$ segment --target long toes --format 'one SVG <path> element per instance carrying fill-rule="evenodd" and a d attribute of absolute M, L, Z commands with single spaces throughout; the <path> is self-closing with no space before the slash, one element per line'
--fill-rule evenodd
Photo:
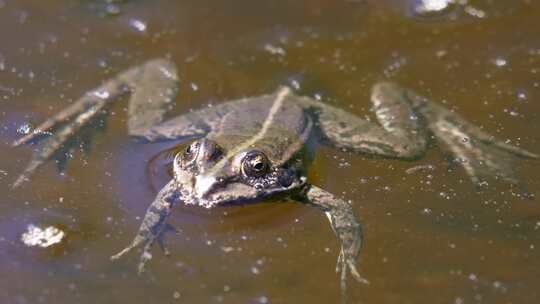
<path fill-rule="evenodd" d="M 139 275 L 145 272 L 147 262 L 152 259 L 152 257 L 151 253 L 147 252 L 143 252 L 141 255 L 140 261 L 138 265 L 138 273 Z"/>
<path fill-rule="evenodd" d="M 344 259 L 344 254 L 342 249 L 338 257 L 335 270 L 337 274 L 338 273 L 341 271 L 342 271 Z"/>
<path fill-rule="evenodd" d="M 342 262 L 340 266 L 341 266 L 341 274 L 340 283 L 341 295 L 342 303 L 346 303 L 347 301 L 347 267 L 346 263 Z"/>
<path fill-rule="evenodd" d="M 135 247 L 132 246 L 130 246 L 123 249 L 123 250 L 116 254 L 110 257 L 111 260 L 114 261 L 119 259 L 130 251 Z"/>
<path fill-rule="evenodd" d="M 172 225 L 167 223 L 166 225 L 163 233 L 170 232 L 172 232 L 176 234 L 176 235 L 180 235 L 181 233 L 181 231 L 177 228 Z"/>
<path fill-rule="evenodd" d="M 11 188 L 14 189 L 20 187 L 21 185 L 29 180 L 28 176 L 24 173 L 23 173 L 19 175 L 13 184 L 11 184 Z"/>
<path fill-rule="evenodd" d="M 499 148 L 505 150 L 513 154 L 522 158 L 535 159 L 536 159 L 540 158 L 538 154 L 533 153 L 526 150 L 509 144 L 501 141 L 492 142 Z"/>
<path fill-rule="evenodd" d="M 516 156 L 504 150 L 479 144 L 478 147 L 478 151 L 469 154 L 468 159 L 471 165 L 475 175 L 482 179 L 481 182 L 491 176 L 495 177 L 514 185 L 519 185 L 520 183 L 516 172 L 517 160 Z"/>
<path fill-rule="evenodd" d="M 145 270 L 146 263 L 152 259 L 152 254 L 150 253 L 150 249 L 152 245 L 152 242 L 147 242 L 144 247 L 143 250 L 142 255 L 141 253 L 140 260 L 138 266 L 138 274 L 142 274 Z"/>
<path fill-rule="evenodd" d="M 170 256 L 170 251 L 169 251 L 165 241 L 163 235 L 160 235 L 158 239 L 158 243 L 165 256 Z"/>
<path fill-rule="evenodd" d="M 60 128 L 55 133 L 44 140 L 37 148 L 29 164 L 14 185 L 15 187 L 19 185 L 39 168 L 51 159 L 58 157 L 62 153 L 70 148 L 70 144 L 69 141 L 79 134 L 80 131 L 84 126 L 89 124 L 99 113 L 106 104 L 102 102 L 96 104 L 85 112 L 80 114 L 71 121 Z"/>
<path fill-rule="evenodd" d="M 371 283 L 366 279 L 361 276 L 355 266 L 354 262 L 349 260 L 347 263 L 349 267 L 350 272 L 354 279 L 360 283 L 368 285 Z"/>
<path fill-rule="evenodd" d="M 535 156 L 533 154 L 510 145 L 493 141 L 487 141 L 488 135 L 480 132 L 470 125 L 461 125 L 454 122 L 444 121 L 439 121 L 436 128 L 432 129 L 440 142 L 444 143 L 454 156 L 457 163 L 461 164 L 473 182 L 478 185 L 486 184 L 486 180 L 493 177 L 500 179 L 514 185 L 519 185 L 519 180 L 516 173 L 517 163 L 521 157 Z"/>
<path fill-rule="evenodd" d="M 111 260 L 117 260 L 123 256 L 128 253 L 135 248 L 136 248 L 142 244 L 145 240 L 138 235 L 137 235 L 130 244 L 118 253 L 110 257 Z"/>
<path fill-rule="evenodd" d="M 354 259 L 349 258 L 345 256 L 345 255 L 342 251 L 338 258 L 338 263 L 336 267 L 337 272 L 340 274 L 340 287 L 341 293 L 342 303 L 346 303 L 347 295 L 346 296 L 347 290 L 347 272 L 350 271 L 351 276 L 358 282 L 363 284 L 370 285 L 369 281 L 361 276 L 356 268 Z"/>

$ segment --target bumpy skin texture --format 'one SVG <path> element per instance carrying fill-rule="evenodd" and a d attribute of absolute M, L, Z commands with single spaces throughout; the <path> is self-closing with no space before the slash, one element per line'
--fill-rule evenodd
<path fill-rule="evenodd" d="M 207 141 L 200 141 L 195 155 L 179 154 L 175 158 L 175 177 L 159 192 L 147 211 L 138 233 L 130 245 L 112 258 L 117 259 L 137 246 L 143 246 L 139 272 L 151 257 L 150 250 L 155 240 L 164 248 L 163 234 L 171 228 L 166 223 L 174 205 L 178 203 L 196 204 L 207 208 L 232 203 L 252 203 L 278 194 L 319 208 L 325 212 L 341 245 L 337 268 L 341 275 L 341 289 L 345 296 L 347 271 L 358 281 L 368 283 L 359 274 L 355 267 L 362 243 L 361 226 L 349 204 L 318 187 L 306 184 L 304 159 L 299 156 L 308 138 L 318 138 L 321 143 L 355 152 L 389 158 L 414 159 L 421 157 L 427 148 L 430 137 L 434 138 L 465 170 L 475 184 L 481 184 L 486 178 L 495 177 L 519 185 L 514 168 L 519 159 L 539 157 L 535 154 L 496 139 L 447 109 L 393 83 L 380 83 L 374 86 L 371 97 L 378 124 L 313 99 L 294 95 L 289 88 L 280 88 L 273 94 L 230 101 L 193 111 L 164 122 L 162 121 L 176 94 L 178 81 L 175 65 L 166 59 L 155 59 L 121 73 L 85 95 L 64 110 L 37 127 L 36 131 L 16 141 L 15 146 L 43 139 L 27 167 L 12 186 L 20 186 L 38 168 L 51 159 L 61 159 L 66 152 L 74 147 L 75 139 L 87 136 L 85 129 L 92 125 L 100 124 L 109 104 L 121 95 L 130 94 L 128 130 L 130 135 L 145 141 L 182 140 L 206 137 Z M 270 163 L 267 172 L 256 178 L 245 178 L 242 160 L 250 148 L 266 155 Z"/>
<path fill-rule="evenodd" d="M 343 200 L 335 197 L 330 193 L 318 187 L 312 185 L 308 185 L 298 199 L 319 208 L 323 210 L 327 216 L 333 230 L 340 242 L 340 252 L 336 267 L 336 272 L 341 273 L 341 280 L 342 302 L 346 303 L 346 277 L 348 269 L 352 275 L 359 283 L 369 284 L 369 282 L 360 275 L 356 268 L 356 259 L 358 258 L 362 245 L 362 229 L 360 224 L 356 219 L 351 205 Z"/>
<path fill-rule="evenodd" d="M 151 247 L 157 239 L 162 249 L 167 255 L 169 254 L 164 241 L 164 234 L 169 230 L 176 230 L 166 223 L 167 218 L 170 216 L 173 206 L 179 202 L 181 198 L 181 189 L 175 180 L 171 180 L 168 184 L 161 189 L 152 203 L 148 208 L 146 212 L 138 232 L 136 236 L 133 240 L 130 245 L 117 254 L 112 256 L 110 260 L 116 260 L 133 249 L 139 246 L 143 246 L 143 252 L 140 257 L 140 261 L 138 267 L 138 272 L 143 273 L 146 262 L 150 260 L 152 256 L 150 252 Z"/>

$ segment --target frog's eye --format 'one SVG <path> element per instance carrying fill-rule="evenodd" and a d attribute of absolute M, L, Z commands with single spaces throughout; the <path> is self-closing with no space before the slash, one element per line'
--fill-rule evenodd
<path fill-rule="evenodd" d="M 270 162 L 268 158 L 267 158 L 265 154 L 259 151 L 251 151 L 246 154 L 243 159 L 241 168 L 244 175 L 251 177 L 259 177 L 269 172 L 270 166 Z"/>
<path fill-rule="evenodd" d="M 200 142 L 196 141 L 187 146 L 184 151 L 182 155 L 182 158 L 185 160 L 193 160 L 197 152 L 197 150 L 199 146 L 199 143 Z"/>

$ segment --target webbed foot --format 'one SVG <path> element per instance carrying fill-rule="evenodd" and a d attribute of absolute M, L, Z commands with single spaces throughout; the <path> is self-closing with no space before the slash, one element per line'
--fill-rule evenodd
<path fill-rule="evenodd" d="M 143 251 L 140 256 L 140 260 L 138 266 L 138 273 L 140 274 L 144 271 L 146 263 L 152 258 L 152 253 L 151 255 L 150 250 L 155 240 L 152 238 L 145 238 L 138 235 L 132 242 L 132 243 L 118 253 L 110 257 L 111 261 L 114 261 L 119 259 L 133 249 L 140 246 L 144 244 Z"/>
<path fill-rule="evenodd" d="M 145 267 L 148 261 L 152 259 L 151 249 L 154 243 L 157 241 L 161 249 L 166 256 L 170 256 L 170 252 L 166 245 L 165 238 L 165 234 L 170 231 L 179 232 L 169 224 L 165 224 L 164 228 L 156 237 L 152 236 L 145 236 L 138 234 L 132 242 L 125 248 L 116 254 L 110 257 L 111 261 L 117 260 L 137 247 L 142 246 L 142 251 L 139 262 L 138 267 L 138 273 L 140 274 L 145 271 Z"/>
<path fill-rule="evenodd" d="M 129 69 L 106 81 L 100 86 L 87 93 L 72 104 L 36 127 L 34 131 L 13 142 L 12 146 L 17 146 L 34 141 L 39 141 L 43 135 L 47 135 L 37 148 L 31 160 L 23 172 L 12 185 L 13 188 L 20 186 L 25 181 L 41 166 L 51 159 L 62 159 L 68 150 L 76 143 L 76 139 L 84 135 L 83 129 L 104 118 L 107 114 L 107 106 L 113 101 L 125 93 L 131 93 L 128 115 L 129 115 L 128 124 L 130 135 L 136 135 L 147 130 L 152 126 L 162 121 L 165 113 L 170 106 L 170 102 L 175 95 L 178 80 L 174 64 L 168 60 L 156 59 L 147 62 L 140 66 Z"/>
<path fill-rule="evenodd" d="M 428 116 L 428 126 L 435 136 L 438 142 L 442 143 L 445 148 L 451 152 L 454 161 L 462 166 L 475 185 L 480 188 L 487 184 L 487 180 L 492 177 L 502 180 L 518 187 L 526 193 L 528 192 L 518 178 L 516 172 L 517 164 L 520 159 L 536 159 L 540 156 L 497 139 L 495 137 L 484 132 L 478 127 L 465 120 L 457 114 L 449 111 L 446 109 L 434 104 L 430 104 L 421 110 L 424 115 Z"/>
<path fill-rule="evenodd" d="M 463 167 L 474 184 L 484 186 L 487 179 L 494 177 L 524 189 L 517 177 L 516 165 L 520 159 L 538 158 L 538 155 L 497 139 L 464 119 L 458 114 L 395 83 L 383 82 L 374 86 L 371 97 L 375 114 L 379 124 L 362 119 L 345 111 L 306 97 L 297 97 L 298 101 L 316 113 L 318 130 L 327 144 L 348 150 L 391 158 L 414 159 L 421 157 L 425 152 L 429 139 L 434 138 L 447 151 L 452 155 L 452 159 Z"/>
<path fill-rule="evenodd" d="M 135 248 L 142 246 L 142 252 L 140 256 L 140 260 L 138 266 L 138 274 L 144 272 L 146 263 L 152 258 L 151 249 L 156 240 L 166 255 L 170 254 L 165 242 L 164 237 L 167 232 L 171 231 L 180 232 L 173 227 L 165 222 L 170 215 L 173 206 L 180 198 L 178 186 L 176 184 L 175 180 L 171 180 L 157 195 L 154 201 L 148 208 L 137 234 L 131 243 L 125 248 L 115 255 L 111 256 L 111 260 L 117 260 Z"/>
<path fill-rule="evenodd" d="M 307 203 L 322 209 L 328 217 L 330 224 L 340 243 L 340 253 L 338 257 L 336 268 L 336 272 L 340 274 L 340 285 L 342 296 L 342 303 L 346 303 L 347 277 L 347 273 L 350 273 L 353 278 L 360 283 L 369 284 L 367 280 L 360 275 L 356 267 L 356 262 L 359 256 L 362 244 L 362 231 L 361 226 L 354 213 L 350 204 L 315 186 L 309 185 L 303 198 Z"/>
<path fill-rule="evenodd" d="M 346 292 L 347 288 L 347 272 L 349 271 L 351 275 L 357 282 L 368 285 L 371 283 L 366 279 L 361 276 L 356 268 L 356 257 L 346 256 L 345 250 L 342 246 L 337 262 L 336 267 L 336 273 L 340 274 L 340 286 L 342 303 L 345 304 L 347 301 L 347 296 Z"/>
<path fill-rule="evenodd" d="M 341 248 L 340 254 L 339 254 L 336 266 L 336 273 L 341 273 L 342 279 L 346 277 L 347 268 L 349 270 L 354 279 L 360 283 L 366 284 L 370 284 L 370 282 L 366 279 L 361 276 L 356 268 L 356 262 L 355 258 L 345 256 L 345 253 L 343 248 Z"/>

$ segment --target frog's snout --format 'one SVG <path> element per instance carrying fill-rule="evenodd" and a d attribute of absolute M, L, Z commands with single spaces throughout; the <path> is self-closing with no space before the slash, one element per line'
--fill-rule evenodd
<path fill-rule="evenodd" d="M 196 161 L 199 166 L 204 166 L 213 163 L 221 158 L 223 154 L 223 149 L 214 141 L 203 138 L 198 141 L 199 145 L 198 152 L 196 156 Z"/>

